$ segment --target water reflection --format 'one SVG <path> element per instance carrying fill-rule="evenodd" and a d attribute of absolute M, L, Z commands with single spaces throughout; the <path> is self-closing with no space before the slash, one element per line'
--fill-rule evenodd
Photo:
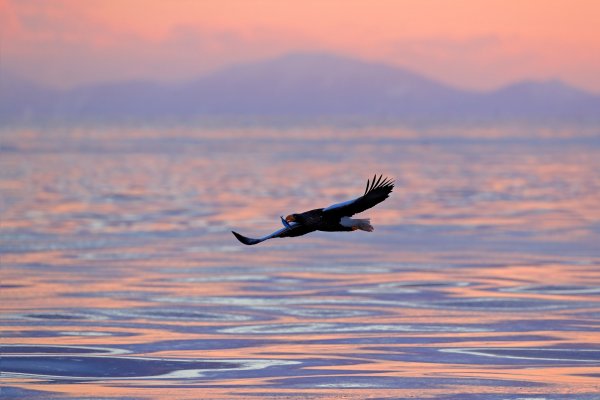
<path fill-rule="evenodd" d="M 234 370 L 250 370 L 297 364 L 298 362 L 275 360 L 224 360 L 220 361 L 210 360 L 172 359 L 129 356 L 109 356 L 104 354 L 118 354 L 124 352 L 117 349 L 103 349 L 83 347 L 66 347 L 7 346 L 4 350 L 9 355 L 3 355 L 4 366 L 3 371 L 4 376 L 29 377 L 50 380 L 99 380 L 108 379 L 112 380 L 131 379 L 190 379 L 203 377 L 216 370 L 226 374 Z"/>
<path fill-rule="evenodd" d="M 599 391 L 600 357 L 597 347 L 600 316 L 600 207 L 600 145 L 592 138 L 553 137 L 547 132 L 524 139 L 510 132 L 479 140 L 473 132 L 443 137 L 399 130 L 337 132 L 329 130 L 288 131 L 124 130 L 93 129 L 86 133 L 67 130 L 1 132 L 7 149 L 0 156 L 2 283 L 2 391 L 10 398 L 167 398 L 198 399 L 198 389 L 211 398 L 338 398 L 342 394 L 349 397 L 471 399 L 563 398 L 594 399 Z M 375 225 L 375 233 L 317 233 L 294 239 L 276 239 L 251 248 L 240 246 L 229 232 L 233 228 L 251 236 L 272 232 L 279 224 L 279 215 L 343 201 L 362 193 L 365 179 L 376 172 L 396 177 L 397 188 L 390 199 L 366 213 Z"/>

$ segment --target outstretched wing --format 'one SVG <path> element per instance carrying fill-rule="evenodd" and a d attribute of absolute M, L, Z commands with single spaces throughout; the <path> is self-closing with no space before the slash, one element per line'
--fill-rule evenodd
<path fill-rule="evenodd" d="M 246 237 L 232 230 L 233 235 L 242 243 L 246 245 L 252 245 L 257 244 L 266 240 L 274 238 L 292 237 L 301 236 L 311 232 L 315 230 L 314 228 L 297 223 L 289 224 L 288 223 L 289 227 L 285 227 L 271 234 L 258 239 Z"/>
<path fill-rule="evenodd" d="M 344 216 L 352 216 L 373 207 L 388 198 L 394 187 L 394 181 L 388 178 L 383 179 L 381 174 L 378 179 L 375 174 L 372 181 L 368 180 L 364 195 L 358 198 L 341 203 L 335 204 L 323 209 L 323 213 L 329 213 Z"/>

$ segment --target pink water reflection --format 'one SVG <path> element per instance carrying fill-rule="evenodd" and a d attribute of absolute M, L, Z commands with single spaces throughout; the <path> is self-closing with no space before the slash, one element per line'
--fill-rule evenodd
<path fill-rule="evenodd" d="M 412 132 L 351 133 L 327 132 L 294 132 L 284 141 L 279 131 L 262 133 L 177 131 L 187 141 L 179 144 L 152 130 L 74 136 L 67 152 L 58 141 L 39 142 L 34 132 L 13 135 L 15 152 L 2 154 L 2 285 L 3 343 L 10 352 L 3 384 L 17 390 L 29 389 L 75 397 L 87 396 L 164 398 L 176 393 L 177 398 L 197 398 L 200 391 L 214 398 L 242 398 L 272 395 L 327 398 L 376 396 L 381 398 L 498 395 L 591 395 L 599 390 L 600 359 L 597 353 L 600 288 L 598 241 L 600 187 L 598 147 L 568 142 L 558 145 L 549 140 L 531 144 L 511 141 L 423 142 Z M 295 239 L 279 239 L 244 248 L 230 235 L 231 228 L 255 237 L 280 228 L 279 215 L 320 207 L 361 195 L 366 179 L 376 172 L 396 177 L 398 187 L 387 201 L 366 213 L 375 225 L 375 233 L 313 234 Z M 143 368 L 127 379 L 101 375 L 97 362 L 135 362 L 143 366 L 145 359 L 162 360 L 163 378 Z M 87 379 L 78 379 L 66 350 L 84 346 L 117 349 L 123 354 L 96 356 L 79 353 Z M 182 360 L 239 362 L 242 366 L 202 371 L 191 378 Z M 66 370 L 61 374 L 41 361 L 64 361 Z"/>

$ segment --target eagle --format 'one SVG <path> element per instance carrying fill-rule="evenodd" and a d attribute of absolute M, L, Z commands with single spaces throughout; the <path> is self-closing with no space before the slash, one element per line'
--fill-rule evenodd
<path fill-rule="evenodd" d="M 372 180 L 367 180 L 367 184 L 363 195 L 355 199 L 332 205 L 328 207 L 315 209 L 300 213 L 289 214 L 285 219 L 281 216 L 281 221 L 284 227 L 276 232 L 258 239 L 246 237 L 234 231 L 231 232 L 240 242 L 246 245 L 254 245 L 273 238 L 298 237 L 316 231 L 334 232 L 362 230 L 371 233 L 374 229 L 370 223 L 370 219 L 355 219 L 350 217 L 373 207 L 388 198 L 394 187 L 394 180 L 375 175 Z"/>

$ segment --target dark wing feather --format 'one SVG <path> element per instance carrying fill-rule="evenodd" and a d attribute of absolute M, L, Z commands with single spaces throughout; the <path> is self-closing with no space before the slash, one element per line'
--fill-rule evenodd
<path fill-rule="evenodd" d="M 373 207 L 388 198 L 394 187 L 394 181 L 388 178 L 383 179 L 381 174 L 378 179 L 375 174 L 372 181 L 368 181 L 364 195 L 356 199 L 342 203 L 336 204 L 328 207 L 323 210 L 326 213 L 344 216 L 352 216 Z"/>
<path fill-rule="evenodd" d="M 232 231 L 232 234 L 242 243 L 246 245 L 253 245 L 259 243 L 264 240 L 246 237 L 234 231 Z"/>
<path fill-rule="evenodd" d="M 312 227 L 305 226 L 301 224 L 289 224 L 289 227 L 285 227 L 271 234 L 258 239 L 246 237 L 236 232 L 232 231 L 233 235 L 242 243 L 246 245 L 252 245 L 257 244 L 266 240 L 274 238 L 293 237 L 300 236 L 314 231 L 315 229 Z"/>

